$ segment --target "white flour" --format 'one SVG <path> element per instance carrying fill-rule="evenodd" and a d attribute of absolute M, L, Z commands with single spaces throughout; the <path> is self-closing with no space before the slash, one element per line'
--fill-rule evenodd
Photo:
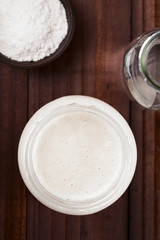
<path fill-rule="evenodd" d="M 42 59 L 47 56 L 54 52 L 58 48 L 60 44 L 67 34 L 68 26 L 65 9 L 62 4 L 59 0 L 0 0 L 0 52 L 4 55 L 14 60 L 21 61 L 36 61 Z"/>

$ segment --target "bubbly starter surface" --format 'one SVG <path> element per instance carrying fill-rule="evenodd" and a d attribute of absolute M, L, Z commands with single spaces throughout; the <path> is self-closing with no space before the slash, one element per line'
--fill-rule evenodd
<path fill-rule="evenodd" d="M 93 198 L 98 196 L 111 186 L 119 173 L 122 159 L 122 146 L 116 132 L 110 124 L 93 113 L 77 111 L 75 112 L 67 113 L 52 120 L 44 127 L 38 135 L 33 150 L 33 165 L 36 175 L 43 186 L 52 194 L 62 199 L 67 199 L 71 201 L 77 200 L 81 201 Z"/>

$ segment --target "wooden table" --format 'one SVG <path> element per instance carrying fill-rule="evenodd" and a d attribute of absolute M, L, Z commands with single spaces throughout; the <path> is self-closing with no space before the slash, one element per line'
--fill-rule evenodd
<path fill-rule="evenodd" d="M 59 59 L 45 67 L 33 70 L 15 69 L 0 62 L 0 188 L 0 240 L 52 240 L 82 240 L 86 239 L 93 240 L 160 240 L 160 112 L 143 111 L 136 105 L 130 102 L 124 90 L 121 82 L 123 78 L 122 63 L 124 52 L 129 42 L 144 31 L 160 26 L 160 0 L 72 0 L 74 10 L 76 18 L 76 30 L 72 41 L 69 47 Z M 135 176 L 128 190 L 118 201 L 108 208 L 96 214 L 81 217 L 64 215 L 53 211 L 44 206 L 34 198 L 26 188 L 19 173 L 17 162 L 17 146 L 22 131 L 29 118 L 45 103 L 62 96 L 73 94 L 79 94 L 93 96 L 105 101 L 117 109 L 130 124 L 136 138 L 138 149 L 138 163 Z"/>

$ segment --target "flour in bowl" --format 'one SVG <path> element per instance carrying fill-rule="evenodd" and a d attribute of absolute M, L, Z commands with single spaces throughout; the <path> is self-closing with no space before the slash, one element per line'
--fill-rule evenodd
<path fill-rule="evenodd" d="M 65 37 L 67 33 L 68 29 L 68 24 L 65 9 L 61 2 L 58 0 L 13 0 L 6 0 L 4 1 L 0 0 L 0 52 L 7 57 L 17 61 L 37 61 L 46 57 L 50 55 L 55 52 L 58 47 Z"/>

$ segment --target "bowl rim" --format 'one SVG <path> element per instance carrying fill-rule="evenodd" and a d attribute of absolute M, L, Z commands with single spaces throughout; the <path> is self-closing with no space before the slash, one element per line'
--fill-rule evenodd
<path fill-rule="evenodd" d="M 50 56 L 44 57 L 44 58 L 34 62 L 35 61 L 25 61 L 21 62 L 11 59 L 4 55 L 0 52 L 0 61 L 1 61 L 11 66 L 23 68 L 34 68 L 44 66 L 50 63 L 60 57 L 66 49 L 70 43 L 72 39 L 75 28 L 75 16 L 73 10 L 72 4 L 71 4 L 70 0 L 60 0 L 64 7 L 66 11 L 66 13 L 68 24 L 68 31 L 66 36 L 60 44 L 56 51 L 49 55 Z"/>

